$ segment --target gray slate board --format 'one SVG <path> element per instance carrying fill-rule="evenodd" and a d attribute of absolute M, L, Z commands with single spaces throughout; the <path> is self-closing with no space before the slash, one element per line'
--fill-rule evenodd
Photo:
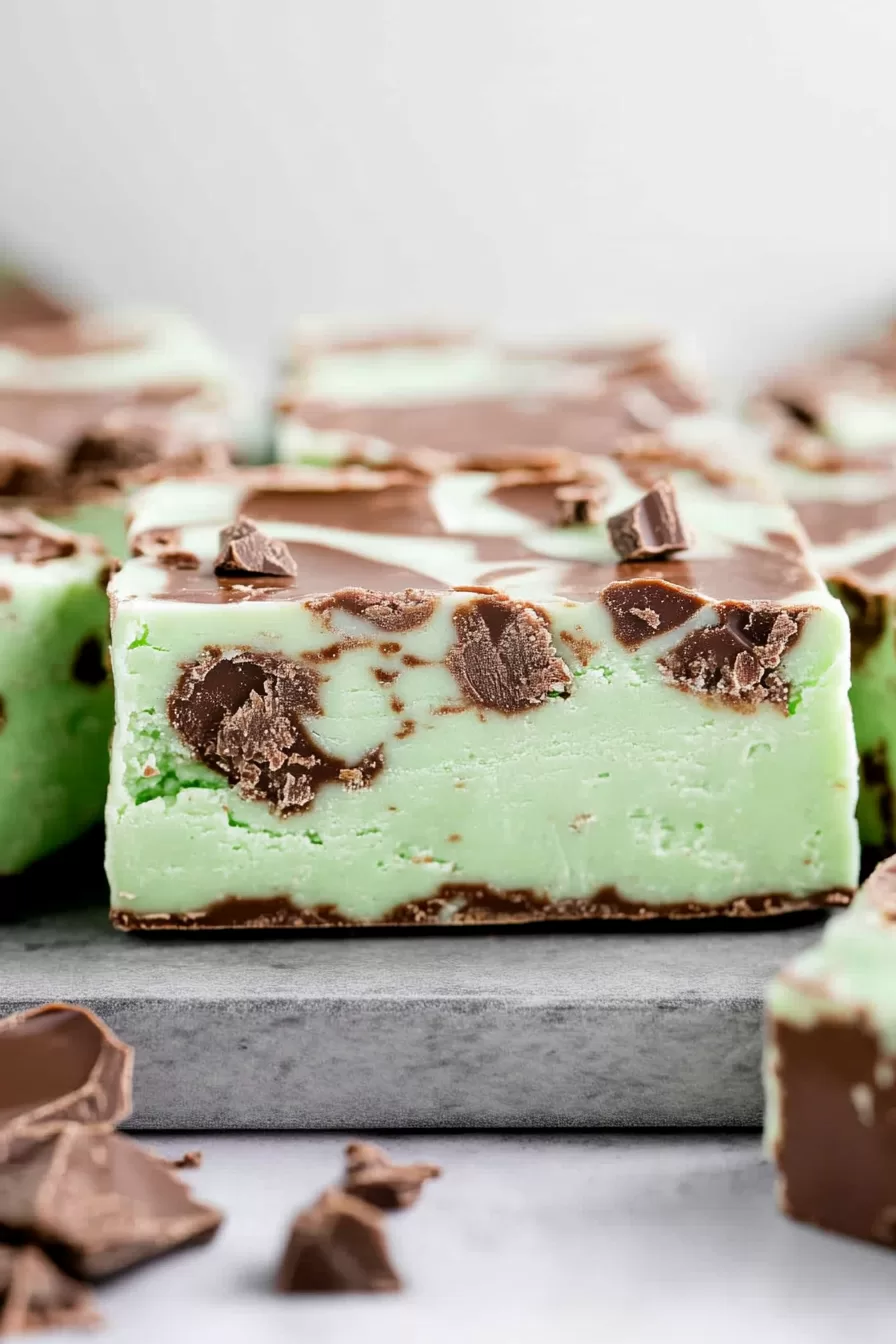
<path fill-rule="evenodd" d="M 102 905 L 76 911 L 46 914 L 0 927 L 0 1009 L 4 1013 L 50 999 L 81 1001 L 101 1014 L 136 1051 L 134 1127 L 196 1129 L 625 1126 L 753 1126 L 761 1119 L 761 999 L 763 987 L 777 966 L 819 935 L 818 920 L 727 927 L 514 929 L 499 933 L 426 931 L 369 935 L 313 933 L 280 936 L 124 935 L 110 929 Z"/>

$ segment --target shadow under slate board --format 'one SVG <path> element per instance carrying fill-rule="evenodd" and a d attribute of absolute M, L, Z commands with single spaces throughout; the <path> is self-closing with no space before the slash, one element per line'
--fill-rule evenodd
<path fill-rule="evenodd" d="M 122 935 L 109 927 L 96 837 L 0 888 L 0 1010 L 3 1014 L 50 999 L 73 1000 L 93 1008 L 136 1050 L 134 1127 L 179 1129 L 626 1126 L 754 1126 L 761 1120 L 760 1054 L 763 988 L 777 966 L 818 937 L 819 916 L 695 927 L 601 926 L 483 930 L 265 935 Z"/>

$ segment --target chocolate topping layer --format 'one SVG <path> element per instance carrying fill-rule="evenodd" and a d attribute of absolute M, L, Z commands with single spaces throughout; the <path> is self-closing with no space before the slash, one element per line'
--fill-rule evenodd
<path fill-rule="evenodd" d="M 608 519 L 607 525 L 612 544 L 622 560 L 627 562 L 662 558 L 686 549 L 691 544 L 679 515 L 675 489 L 670 480 L 660 480 L 634 505 Z"/>
<path fill-rule="evenodd" d="M 219 649 L 207 649 L 201 660 L 187 665 L 168 699 L 168 715 L 172 726 L 197 759 L 226 777 L 244 798 L 266 804 L 272 812 L 285 818 L 310 808 L 319 789 L 328 783 L 341 782 L 349 789 L 366 787 L 385 764 L 381 745 L 354 764 L 329 754 L 310 737 L 303 720 L 322 714 L 318 694 L 321 675 L 310 665 L 279 655 L 247 650 L 224 655 Z"/>
<path fill-rule="evenodd" d="M 635 649 L 651 638 L 667 633 L 685 623 L 706 604 L 706 600 L 694 593 L 659 579 L 621 581 L 610 584 L 603 589 L 601 600 L 611 615 L 615 638 L 626 648 Z"/>
<path fill-rule="evenodd" d="M 428 481 L 401 473 L 361 473 L 345 479 L 354 482 L 351 488 L 340 484 L 338 473 L 320 473 L 319 483 L 309 474 L 307 487 L 295 484 L 295 472 L 285 476 L 283 488 L 254 489 L 246 494 L 240 507 L 241 514 L 259 522 L 280 521 L 376 533 L 399 533 L 422 536 L 442 535 L 442 527 L 430 503 Z"/>
<path fill-rule="evenodd" d="M 400 1165 L 394 1164 L 387 1153 L 376 1145 L 354 1141 L 345 1147 L 346 1170 L 343 1186 L 344 1191 L 380 1209 L 392 1210 L 410 1207 L 416 1203 L 426 1182 L 441 1175 L 441 1169 L 438 1165 L 427 1163 Z"/>
<path fill-rule="evenodd" d="M 751 712 L 760 703 L 769 702 L 786 712 L 791 688 L 776 670 L 783 656 L 796 641 L 809 610 L 805 608 L 784 609 L 767 604 L 750 605 L 728 602 L 717 605 L 719 624 L 691 632 L 657 661 L 660 668 L 675 685 L 688 692 L 722 701 L 734 708 Z"/>
<path fill-rule="evenodd" d="M 140 406 L 158 410 L 195 397 L 202 389 L 195 383 L 183 383 L 101 391 L 72 389 L 0 388 L 0 426 L 23 434 L 68 454 L 83 435 L 102 422 L 109 413 L 123 407 Z"/>
<path fill-rule="evenodd" d="M 79 548 L 79 539 L 75 536 L 45 524 L 35 515 L 24 508 L 0 512 L 0 554 L 12 556 L 19 563 L 39 565 L 55 559 L 66 558 L 75 554 Z"/>
<path fill-rule="evenodd" d="M 214 563 L 215 574 L 219 576 L 294 577 L 297 572 L 297 564 L 284 542 L 269 536 L 260 529 L 249 519 L 243 518 L 221 530 L 221 550 Z"/>
<path fill-rule="evenodd" d="M 306 1210 L 299 1214 L 292 1226 L 276 1279 L 277 1291 L 290 1293 L 397 1291 L 402 1285 L 390 1259 L 383 1229 L 382 1215 L 368 1203 L 336 1189 L 328 1189 Z"/>
<path fill-rule="evenodd" d="M 544 704 L 552 691 L 568 691 L 572 678 L 566 665 L 559 657 L 553 644 L 549 622 L 543 612 L 531 604 L 516 602 L 497 595 L 478 598 L 457 608 L 452 617 L 458 641 L 446 656 L 446 664 L 466 697 L 475 704 L 506 713 L 523 712 Z"/>
<path fill-rule="evenodd" d="M 0 1135 L 31 1125 L 53 1121 L 74 1121 L 84 1124 L 119 1124 L 130 1115 L 133 1050 L 121 1042 L 100 1019 L 84 1008 L 63 1004 L 52 1004 L 19 1013 L 0 1021 Z"/>
<path fill-rule="evenodd" d="M 27 1239 L 49 1249 L 58 1264 L 81 1279 L 100 1279 L 178 1247 L 210 1239 L 222 1220 L 219 1211 L 194 1200 L 187 1186 L 174 1175 L 167 1163 L 140 1148 L 136 1143 L 102 1126 L 65 1123 L 37 1126 L 0 1136 L 0 1232 L 8 1239 Z"/>
<path fill-rule="evenodd" d="M 308 602 L 311 609 L 326 616 L 330 612 L 337 609 L 344 610 L 369 622 L 381 630 L 392 633 L 403 632 L 419 628 L 427 623 L 435 610 L 436 599 L 433 593 L 418 589 L 406 589 L 402 592 L 382 593 L 360 588 L 348 588 L 339 590 Z"/>
<path fill-rule="evenodd" d="M 88 1288 L 63 1274 L 41 1250 L 32 1246 L 0 1246 L 0 1336 L 16 1335 L 59 1328 L 89 1329 L 101 1323 L 101 1318 L 95 1308 L 93 1296 Z"/>

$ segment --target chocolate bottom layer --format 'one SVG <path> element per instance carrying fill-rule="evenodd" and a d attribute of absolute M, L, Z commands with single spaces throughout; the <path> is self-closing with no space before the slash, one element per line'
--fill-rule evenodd
<path fill-rule="evenodd" d="M 779 1137 L 775 1154 L 780 1174 L 779 1197 L 783 1211 L 797 1219 L 825 1229 L 891 1246 L 896 1245 L 896 1060 L 881 1054 L 876 1034 L 863 1020 L 839 1023 L 828 1022 L 802 1028 L 778 1021 L 773 1028 L 781 1106 Z"/>
<path fill-rule="evenodd" d="M 347 916 L 331 903 L 300 908 L 287 895 L 264 898 L 226 897 L 199 911 L 169 913 L 143 913 L 119 908 L 111 910 L 112 925 L 122 930 L 185 930 L 343 928 L 515 924 L 535 921 L 600 920 L 639 921 L 661 919 L 684 920 L 722 916 L 740 918 L 759 917 L 849 904 L 853 891 L 840 888 L 794 896 L 783 892 L 740 896 L 722 904 L 710 906 L 691 901 L 659 905 L 629 901 L 613 886 L 601 888 L 590 897 L 555 901 L 531 889 L 502 889 L 480 884 L 442 884 L 433 896 L 396 905 L 379 920 L 357 920 Z"/>

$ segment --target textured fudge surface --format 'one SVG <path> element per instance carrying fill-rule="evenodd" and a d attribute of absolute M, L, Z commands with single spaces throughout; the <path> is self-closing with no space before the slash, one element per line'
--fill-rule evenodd
<path fill-rule="evenodd" d="M 779 1195 L 782 1208 L 794 1217 L 855 1236 L 896 1246 L 896 860 L 891 859 L 880 866 L 860 891 L 851 910 L 829 922 L 820 943 L 788 965 L 772 985 L 768 995 L 769 1027 L 766 1058 L 767 1144 L 780 1169 Z"/>
<path fill-rule="evenodd" d="M 795 509 L 810 539 L 814 562 L 850 615 L 853 655 L 851 696 L 861 767 L 859 822 L 863 844 L 883 855 L 896 846 L 896 696 L 896 643 L 894 639 L 894 593 L 896 589 L 896 326 L 880 338 L 775 380 L 758 404 L 763 418 L 770 427 L 775 479 Z"/>
<path fill-rule="evenodd" d="M 757 912 L 844 899 L 856 881 L 855 754 L 847 703 L 848 653 L 846 617 L 807 564 L 787 509 L 703 460 L 687 459 L 656 441 L 595 465 L 562 452 L 510 470 L 424 475 L 270 469 L 212 480 L 160 482 L 135 499 L 132 538 L 137 554 L 113 580 L 113 660 L 118 698 L 108 825 L 108 866 L 117 921 L 124 926 L 162 916 L 213 922 L 442 922 L 543 917 Z M 637 501 L 653 480 L 670 473 L 693 544 L 683 557 L 646 563 L 618 563 L 604 525 L 557 527 L 561 492 L 577 481 L 605 499 L 606 516 Z M 295 577 L 216 577 L 219 529 L 245 514 L 289 546 Z"/>
<path fill-rule="evenodd" d="M 703 392 L 668 342 L 660 339 L 514 351 L 482 336 L 432 331 L 337 333 L 325 332 L 297 334 L 287 369 L 275 427 L 275 455 L 279 461 L 315 463 L 389 462 L 406 450 L 425 447 L 463 456 L 474 443 L 484 447 L 561 445 L 584 452 L 601 452 L 620 435 L 663 428 L 704 408 Z"/>
<path fill-rule="evenodd" d="M 112 722 L 112 696 L 105 661 L 108 639 L 108 615 L 105 589 L 110 563 L 95 542 L 38 522 L 33 515 L 17 511 L 0 515 L 0 827 L 0 873 L 12 873 L 77 836 L 101 817 L 108 770 L 108 743 Z"/>

